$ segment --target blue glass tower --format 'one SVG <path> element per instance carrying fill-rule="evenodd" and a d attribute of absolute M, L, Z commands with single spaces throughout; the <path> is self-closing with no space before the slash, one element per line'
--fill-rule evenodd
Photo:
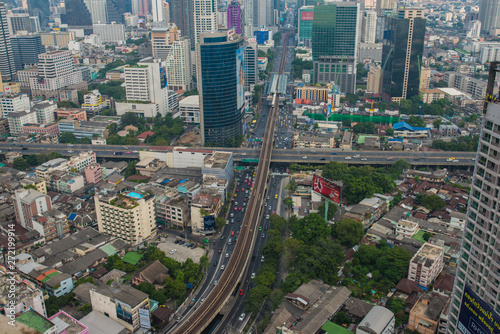
<path fill-rule="evenodd" d="M 236 34 L 229 36 L 227 32 L 216 32 L 200 34 L 200 43 L 196 45 L 197 57 L 197 77 L 200 102 L 200 119 L 202 143 L 206 146 L 231 146 L 243 134 L 242 115 L 245 100 L 244 95 L 244 51 L 243 40 L 240 35 Z"/>

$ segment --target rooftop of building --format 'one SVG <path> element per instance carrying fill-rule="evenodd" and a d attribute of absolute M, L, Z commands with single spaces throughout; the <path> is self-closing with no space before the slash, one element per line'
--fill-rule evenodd
<path fill-rule="evenodd" d="M 204 162 L 204 168 L 212 168 L 225 169 L 230 160 L 232 156 L 232 153 L 228 152 L 224 152 L 216 151 L 210 156 L 205 157 Z"/>
<path fill-rule="evenodd" d="M 357 328 L 363 327 L 371 329 L 366 332 L 382 333 L 385 328 L 392 318 L 394 318 L 394 314 L 389 310 L 383 307 L 377 305 L 373 307 L 363 319 Z"/>
<path fill-rule="evenodd" d="M 402 219 L 397 222 L 398 225 L 401 225 L 408 228 L 414 228 L 418 227 L 418 223 L 412 222 L 408 220 L 404 219 Z"/>
<path fill-rule="evenodd" d="M 30 310 L 16 317 L 16 321 L 25 325 L 41 333 L 44 333 L 53 327 L 55 325 L 50 321 L 46 319 L 41 315 L 34 311 Z"/>
<path fill-rule="evenodd" d="M 87 331 L 88 327 L 83 324 L 63 311 L 60 311 L 53 316 L 48 319 L 56 325 L 57 329 L 57 333 L 60 333 L 64 331 L 65 334 L 77 334 Z"/>
<path fill-rule="evenodd" d="M 411 261 L 413 263 L 422 263 L 426 266 L 431 266 L 439 257 L 444 255 L 444 248 L 440 246 L 428 243 L 425 243 L 414 256 Z"/>
<path fill-rule="evenodd" d="M 410 312 L 410 314 L 414 314 L 432 321 L 438 321 L 439 318 L 443 310 L 449 302 L 450 298 L 435 293 L 427 292 L 421 296 L 417 303 Z"/>
<path fill-rule="evenodd" d="M 30 299 L 36 296 L 41 296 L 42 292 L 35 287 L 35 285 L 28 281 L 24 282 L 24 281 L 19 282 L 16 282 L 15 286 L 15 291 L 12 298 L 7 301 L 7 294 L 0 294 L 0 303 L 6 306 L 11 299 L 13 299 L 16 304 L 25 299 Z M 11 276 L 6 274 L 0 270 L 0 288 L 2 291 L 6 291 L 10 290 L 11 285 L 10 281 L 7 280 L 11 278 Z"/>
<path fill-rule="evenodd" d="M 40 248 L 36 249 L 32 254 L 39 258 L 44 256 L 47 258 L 52 257 L 62 252 L 70 249 L 81 243 L 88 242 L 91 240 L 95 240 L 95 238 L 101 235 L 99 232 L 92 228 L 88 227 L 73 234 L 67 237 Z"/>
<path fill-rule="evenodd" d="M 179 100 L 179 106 L 182 107 L 199 107 L 199 95 L 191 95 L 186 97 L 181 100 Z"/>
<path fill-rule="evenodd" d="M 122 302 L 131 306 L 131 308 L 135 308 L 143 302 L 148 298 L 147 294 L 130 286 L 126 285 L 121 286 L 116 288 L 105 284 L 95 288 L 96 292 L 98 293 Z"/>

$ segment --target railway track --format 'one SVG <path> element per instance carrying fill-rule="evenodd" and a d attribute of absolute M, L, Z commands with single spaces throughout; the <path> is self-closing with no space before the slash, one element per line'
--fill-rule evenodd
<path fill-rule="evenodd" d="M 262 147 L 259 157 L 259 163 L 253 190 L 250 196 L 246 214 L 243 220 L 239 238 L 234 251 L 224 271 L 217 284 L 206 298 L 202 305 L 197 309 L 180 325 L 171 332 L 174 334 L 197 334 L 202 332 L 220 311 L 231 295 L 235 290 L 245 271 L 252 253 L 254 244 L 256 238 L 259 214 L 262 206 L 262 200 L 265 196 L 267 180 L 274 140 L 274 133 L 276 125 L 277 110 L 279 109 L 279 97 L 275 94 L 266 129 Z M 282 37 L 283 43 L 282 54 L 280 59 L 279 74 L 283 73 L 286 56 L 286 47 L 288 43 L 288 32 Z"/>

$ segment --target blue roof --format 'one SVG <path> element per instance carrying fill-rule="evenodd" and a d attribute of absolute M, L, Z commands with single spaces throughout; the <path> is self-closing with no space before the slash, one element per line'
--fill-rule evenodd
<path fill-rule="evenodd" d="M 73 221 L 76 217 L 77 215 L 74 213 L 70 213 L 69 217 L 68 215 L 68 220 Z"/>
<path fill-rule="evenodd" d="M 388 139 L 388 142 L 403 142 L 403 140 L 401 139 Z"/>
<path fill-rule="evenodd" d="M 171 181 L 171 179 L 167 179 L 169 178 L 166 179 L 159 184 L 163 185 Z"/>
<path fill-rule="evenodd" d="M 189 179 L 184 179 L 180 181 L 179 180 L 179 184 L 181 184 L 187 181 Z"/>
<path fill-rule="evenodd" d="M 418 131 L 422 130 L 426 131 L 430 131 L 430 128 L 424 127 L 413 127 L 404 121 L 397 122 L 399 123 L 394 124 L 394 130 L 399 130 L 399 131 L 403 130 L 414 131 Z"/>

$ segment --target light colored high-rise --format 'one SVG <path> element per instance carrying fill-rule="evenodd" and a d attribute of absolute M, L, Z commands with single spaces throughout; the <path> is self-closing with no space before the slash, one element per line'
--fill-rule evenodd
<path fill-rule="evenodd" d="M 266 7 L 268 2 L 269 3 L 271 2 L 268 0 L 255 0 L 258 4 L 257 22 L 259 27 L 266 26 L 267 26 L 267 7 Z"/>
<path fill-rule="evenodd" d="M 500 321 L 500 260 L 500 221 L 498 200 L 500 192 L 500 104 L 496 102 L 488 102 L 488 96 L 496 96 L 499 92 L 494 79 L 488 82 L 488 91 L 486 95 L 485 110 L 479 142 L 475 169 L 473 177 L 467 211 L 467 219 L 463 235 L 461 253 L 457 266 L 457 272 L 450 310 L 447 333 L 451 334 L 460 333 L 498 333 Z M 497 77 L 500 72 L 499 63 L 491 63 L 490 76 Z M 475 311 L 478 316 L 471 316 Z"/>
<path fill-rule="evenodd" d="M 365 11 L 362 16 L 361 29 L 361 42 L 366 43 L 375 43 L 376 37 L 376 33 L 377 15 L 375 11 Z"/>
<path fill-rule="evenodd" d="M 151 1 L 152 9 L 152 14 L 153 24 L 156 25 L 161 25 L 165 26 L 168 24 L 169 20 L 169 7 L 168 3 L 164 0 L 153 0 Z"/>
<path fill-rule="evenodd" d="M 107 196 L 96 194 L 94 197 L 99 232 L 104 233 L 118 237 L 133 245 L 140 244 L 153 234 L 155 227 L 155 216 L 154 205 L 155 197 L 150 194 L 141 194 L 137 192 L 130 192 L 111 196 Z"/>
<path fill-rule="evenodd" d="M 245 48 L 244 55 L 244 63 L 245 85 L 245 90 L 248 91 L 253 90 L 253 88 L 258 82 L 258 76 L 259 72 L 258 67 L 258 47 L 255 38 L 247 40 L 244 44 Z"/>
<path fill-rule="evenodd" d="M 15 74 L 15 64 L 10 41 L 10 37 L 5 4 L 4 2 L 0 2 L 0 70 L 1 76 L 3 81 L 8 81 L 12 79 Z"/>
<path fill-rule="evenodd" d="M 193 5 L 194 33 L 195 43 L 198 43 L 200 38 L 200 34 L 205 32 L 216 31 L 218 26 L 217 17 L 217 1 L 211 0 L 193 0 Z"/>
<path fill-rule="evenodd" d="M 479 20 L 482 24 L 482 31 L 488 31 L 494 28 L 500 28 L 500 0 L 481 0 L 480 4 L 479 13 Z"/>
<path fill-rule="evenodd" d="M 111 24 L 99 23 L 93 24 L 93 30 L 94 34 L 98 35 L 103 43 L 115 43 L 119 45 L 125 44 L 125 27 L 123 24 L 119 24 L 112 22 Z"/>
<path fill-rule="evenodd" d="M 30 98 L 25 94 L 13 95 L 9 94 L 5 94 L 0 97 L 0 103 L 1 117 L 3 118 L 7 117 L 9 113 L 24 111 L 30 109 Z"/>
<path fill-rule="evenodd" d="M 475 21 L 470 21 L 467 28 L 468 32 L 467 33 L 467 38 L 480 38 L 481 25 L 481 21 L 477 20 L 473 20 Z"/>
<path fill-rule="evenodd" d="M 179 34 L 176 26 L 170 27 L 156 27 L 151 30 L 151 40 L 153 57 L 158 58 L 163 60 L 167 58 L 171 48 L 171 44 L 175 41 L 179 39 Z"/>
<path fill-rule="evenodd" d="M 384 12 L 393 11 L 395 7 L 395 0 L 377 0 L 376 3 L 376 8 L 377 14 L 382 16 L 386 13 Z"/>
<path fill-rule="evenodd" d="M 28 13 L 10 13 L 12 14 L 7 14 L 8 21 L 9 31 L 11 35 L 15 34 L 19 31 L 22 31 L 31 32 L 31 21 Z"/>
<path fill-rule="evenodd" d="M 84 0 L 84 2 L 88 9 L 91 15 L 92 23 L 95 24 L 99 23 L 104 24 L 107 22 L 107 13 L 106 0 Z"/>
<path fill-rule="evenodd" d="M 191 59 L 190 42 L 188 38 L 183 37 L 179 40 L 172 42 L 169 53 L 165 62 L 168 81 L 168 88 L 175 91 L 179 90 L 183 90 L 187 91 L 193 88 L 191 68 Z"/>
<path fill-rule="evenodd" d="M 379 94 L 380 92 L 380 85 L 382 72 L 382 68 L 380 66 L 376 66 L 372 64 L 368 73 L 367 82 L 367 92 L 370 92 L 375 94 Z"/>
<path fill-rule="evenodd" d="M 247 38 L 253 36 L 253 19 L 254 13 L 253 9 L 254 5 L 253 4 L 253 0 L 242 0 L 243 8 L 243 18 L 244 36 Z"/>
<path fill-rule="evenodd" d="M 67 86 L 79 83 L 83 81 L 82 76 L 82 72 L 76 68 L 70 51 L 53 51 L 38 55 L 39 60 L 38 65 L 38 77 L 30 77 L 30 86 L 31 90 L 57 90 Z"/>

